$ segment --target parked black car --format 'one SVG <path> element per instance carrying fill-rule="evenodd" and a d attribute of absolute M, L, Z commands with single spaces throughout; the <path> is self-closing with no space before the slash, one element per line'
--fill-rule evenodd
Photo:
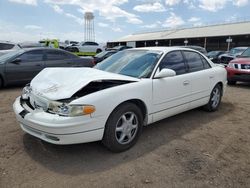
<path fill-rule="evenodd" d="M 238 56 L 239 56 L 249 47 L 234 47 L 236 48 L 232 48 L 228 53 L 220 55 L 219 58 L 219 63 L 224 65 L 228 65 L 229 62 L 234 59 Z"/>
<path fill-rule="evenodd" d="M 219 56 L 226 53 L 225 51 L 210 51 L 209 53 L 208 51 L 207 57 L 212 61 L 215 63 L 220 63 L 219 60 Z"/>
<path fill-rule="evenodd" d="M 95 64 L 96 64 L 102 61 L 108 57 L 118 52 L 114 50 L 109 50 L 111 51 L 104 51 L 100 53 L 98 53 L 98 54 L 94 56 L 94 60 Z"/>
<path fill-rule="evenodd" d="M 14 84 L 22 84 L 27 83 L 34 77 L 43 69 L 46 67 L 90 67 L 94 66 L 94 62 L 92 57 L 87 57 L 81 58 L 64 50 L 48 48 L 32 48 L 28 49 L 23 49 L 11 52 L 0 56 L 0 88 L 7 85 Z"/>

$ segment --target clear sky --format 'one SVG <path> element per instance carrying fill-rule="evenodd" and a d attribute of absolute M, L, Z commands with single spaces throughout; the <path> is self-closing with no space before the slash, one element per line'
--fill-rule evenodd
<path fill-rule="evenodd" d="M 97 42 L 105 42 L 115 40 L 119 38 L 136 32 L 167 29 L 190 26 L 198 26 L 226 22 L 232 22 L 244 19 L 250 20 L 250 0 L 0 0 L 0 40 L 8 40 L 20 42 L 23 41 L 36 41 L 43 38 L 57 38 L 63 41 L 67 39 L 80 41 L 84 41 L 84 13 L 87 11 L 93 11 L 95 18 L 95 37 Z"/>

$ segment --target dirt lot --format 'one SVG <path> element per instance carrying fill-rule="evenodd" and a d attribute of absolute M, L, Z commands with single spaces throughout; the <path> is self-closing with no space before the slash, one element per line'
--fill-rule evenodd
<path fill-rule="evenodd" d="M 24 133 L 17 124 L 12 111 L 12 104 L 16 96 L 20 94 L 22 88 L 7 88 L 0 90 L 0 180 L 0 187 L 21 187 L 25 188 L 30 187 L 124 187 L 250 187 L 250 85 L 241 84 L 233 87 L 228 87 L 227 92 L 223 99 L 220 110 L 214 113 L 208 113 L 198 109 L 193 110 L 162 121 L 153 125 L 146 127 L 138 143 L 129 151 L 117 154 L 107 151 L 99 142 L 95 143 L 66 146 L 57 146 L 46 143 Z"/>

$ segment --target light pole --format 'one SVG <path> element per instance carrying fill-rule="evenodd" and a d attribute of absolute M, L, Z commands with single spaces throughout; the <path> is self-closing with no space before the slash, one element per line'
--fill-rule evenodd
<path fill-rule="evenodd" d="M 188 40 L 186 38 L 184 41 L 185 46 L 187 46 L 188 42 Z"/>
<path fill-rule="evenodd" d="M 229 36 L 228 40 L 227 38 L 226 41 L 228 43 L 227 50 L 228 52 L 230 48 L 230 43 L 232 42 L 232 38 Z"/>

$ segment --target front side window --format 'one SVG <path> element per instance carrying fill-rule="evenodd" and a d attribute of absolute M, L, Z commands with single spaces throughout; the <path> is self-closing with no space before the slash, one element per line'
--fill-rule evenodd
<path fill-rule="evenodd" d="M 166 68 L 174 70 L 176 73 L 176 75 L 178 75 L 186 73 L 186 70 L 185 61 L 181 52 L 179 51 L 175 51 L 168 53 L 163 59 L 159 66 L 160 70 L 164 68 Z"/>
<path fill-rule="evenodd" d="M 162 54 L 163 53 L 159 51 L 143 50 L 130 50 L 126 51 L 122 51 L 115 54 L 104 60 L 100 63 L 95 66 L 96 69 L 104 70 L 104 71 L 125 75 L 130 76 L 138 78 L 149 78 L 155 66 Z"/>
<path fill-rule="evenodd" d="M 29 51 L 23 54 L 18 57 L 19 58 L 21 59 L 21 62 L 32 62 L 43 61 L 43 51 L 41 50 L 35 50 L 33 51 Z"/>
<path fill-rule="evenodd" d="M 194 72 L 199 71 L 204 69 L 204 67 L 201 57 L 198 53 L 189 51 L 185 51 L 183 52 L 184 54 L 188 65 L 189 71 L 190 72 Z"/>

